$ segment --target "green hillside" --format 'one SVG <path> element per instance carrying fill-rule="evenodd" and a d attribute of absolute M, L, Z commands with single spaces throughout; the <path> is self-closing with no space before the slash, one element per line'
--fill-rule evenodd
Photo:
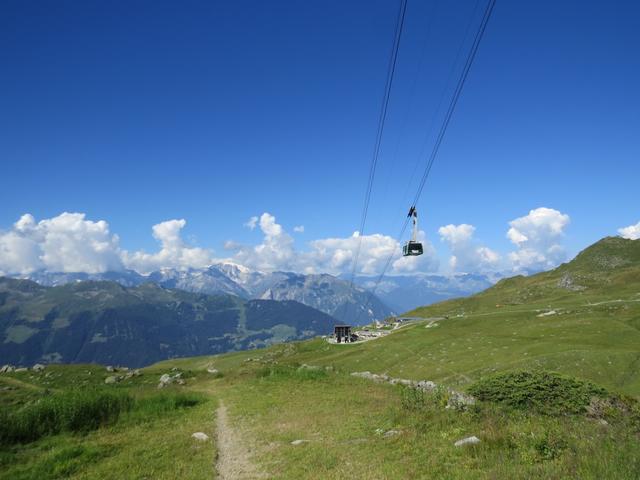
<path fill-rule="evenodd" d="M 0 278 L 0 358 L 3 363 L 28 366 L 38 362 L 53 363 L 101 363 L 136 367 L 153 363 L 163 359 L 260 347 L 287 340 L 302 339 L 329 332 L 334 322 L 333 317 L 294 301 L 246 300 L 230 295 L 208 295 L 163 288 L 151 283 L 129 288 L 114 282 L 100 281 L 86 281 L 47 288 L 30 281 Z"/>
<path fill-rule="evenodd" d="M 334 345 L 321 338 L 220 355 L 167 360 L 142 370 L 142 375 L 124 379 L 110 386 L 103 382 L 111 374 L 99 367 L 53 366 L 42 372 L 16 372 L 0 374 L 0 400 L 11 416 L 30 411 L 42 396 L 62 396 L 76 387 L 93 385 L 100 392 L 126 392 L 134 399 L 129 410 L 119 418 L 88 432 L 62 432 L 25 443 L 0 445 L 0 478 L 61 478 L 50 472 L 66 471 L 68 478 L 85 479 L 122 478 L 123 472 L 132 472 L 130 478 L 213 478 L 230 470 L 245 473 L 223 478 L 342 479 L 533 479 L 640 479 L 640 331 L 640 242 L 607 237 L 579 254 L 576 259 L 549 272 L 504 280 L 478 295 L 421 308 L 409 313 L 423 318 L 392 331 L 383 338 L 358 344 Z M 365 371 L 411 380 L 431 380 L 440 385 L 426 391 L 350 375 Z M 164 395 L 195 395 L 194 405 L 156 414 L 138 399 L 165 404 Z M 476 404 L 458 407 L 451 403 L 451 388 L 475 395 Z M 155 387 L 161 375 L 180 373 L 185 384 L 174 383 L 160 390 Z M 213 437 L 204 445 L 189 438 L 192 432 L 205 431 Z M 476 445 L 456 446 L 456 442 L 473 435 L 480 440 Z"/>

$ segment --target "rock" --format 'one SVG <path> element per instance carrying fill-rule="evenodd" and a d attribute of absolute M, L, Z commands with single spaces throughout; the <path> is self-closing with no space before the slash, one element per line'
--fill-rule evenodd
<path fill-rule="evenodd" d="M 29 369 L 25 367 L 21 367 L 19 368 L 15 368 L 13 371 L 17 373 L 23 372 L 27 372 L 28 370 Z"/>
<path fill-rule="evenodd" d="M 293 441 L 290 444 L 295 446 L 310 442 L 307 440 L 302 439 L 298 439 Z"/>
<path fill-rule="evenodd" d="M 119 381 L 119 377 L 115 376 L 110 376 L 106 378 L 105 379 L 104 383 L 107 384 L 114 384 L 118 382 Z"/>
<path fill-rule="evenodd" d="M 481 442 L 479 438 L 475 436 L 471 436 L 457 441 L 454 444 L 455 447 L 459 447 L 461 446 L 477 444 Z"/>
<path fill-rule="evenodd" d="M 177 384 L 180 385 L 185 385 L 186 383 L 187 382 L 183 379 L 179 378 L 178 380 L 177 378 Z"/>
<path fill-rule="evenodd" d="M 192 438 L 193 438 L 199 441 L 207 441 L 209 440 L 209 436 L 206 434 L 202 432 L 196 432 L 192 434 Z"/>
<path fill-rule="evenodd" d="M 133 373 L 133 376 L 141 376 L 142 374 L 142 373 L 139 369 L 135 369 L 132 373 Z"/>
<path fill-rule="evenodd" d="M 127 367 L 121 367 L 120 370 L 124 372 L 128 372 L 129 370 L 129 368 Z"/>
<path fill-rule="evenodd" d="M 173 379 L 169 374 L 164 374 L 160 377 L 159 381 L 162 383 L 168 384 L 172 383 Z"/>
<path fill-rule="evenodd" d="M 116 369 L 112 366 L 107 366 L 106 369 L 107 372 L 112 373 L 116 371 Z"/>
<path fill-rule="evenodd" d="M 16 368 L 11 365 L 5 365 L 1 368 L 0 369 L 0 373 L 10 373 L 14 371 L 15 369 Z"/>
<path fill-rule="evenodd" d="M 40 363 L 36 364 L 32 367 L 32 370 L 36 372 L 40 372 L 44 370 L 45 369 L 45 365 L 39 364 Z"/>
<path fill-rule="evenodd" d="M 475 405 L 476 399 L 469 395 L 456 391 L 450 390 L 446 408 L 461 411 L 467 410 L 469 406 Z"/>
<path fill-rule="evenodd" d="M 431 381 L 427 381 L 423 380 L 417 383 L 417 388 L 422 390 L 426 392 L 429 392 L 434 390 L 437 388 L 437 384 Z"/>
<path fill-rule="evenodd" d="M 390 430 L 386 432 L 383 435 L 384 438 L 389 438 L 400 434 L 401 432 L 397 430 Z"/>
<path fill-rule="evenodd" d="M 209 367 L 208 369 L 207 367 L 207 372 L 214 375 L 219 373 L 219 370 L 215 368 L 211 367 Z"/>

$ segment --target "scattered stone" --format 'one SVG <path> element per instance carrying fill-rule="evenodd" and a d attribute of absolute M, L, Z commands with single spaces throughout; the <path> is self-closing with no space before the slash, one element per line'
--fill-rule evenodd
<path fill-rule="evenodd" d="M 423 380 L 418 382 L 417 381 L 416 387 L 426 392 L 429 392 L 434 390 L 438 387 L 437 386 L 434 382 L 430 381 Z"/>
<path fill-rule="evenodd" d="M 119 381 L 119 377 L 117 376 L 108 376 L 110 377 L 106 377 L 104 383 L 107 384 L 114 384 L 118 382 Z"/>
<path fill-rule="evenodd" d="M 302 439 L 298 439 L 293 441 L 290 444 L 295 446 L 310 442 L 307 440 Z"/>
<path fill-rule="evenodd" d="M 193 438 L 199 441 L 207 441 L 209 440 L 209 436 L 206 434 L 202 432 L 196 432 L 192 434 L 192 438 Z"/>
<path fill-rule="evenodd" d="M 40 363 L 36 364 L 32 367 L 32 370 L 36 372 L 40 372 L 44 370 L 46 368 L 45 365 L 39 364 Z"/>
<path fill-rule="evenodd" d="M 472 436 L 456 441 L 454 444 L 455 447 L 459 447 L 467 445 L 471 445 L 480 443 L 481 441 L 478 437 L 474 436 Z"/>
<path fill-rule="evenodd" d="M 467 410 L 469 406 L 475 405 L 476 399 L 470 395 L 459 392 L 453 390 L 449 390 L 449 396 L 446 407 L 447 409 L 451 409 L 459 411 L 463 411 Z"/>

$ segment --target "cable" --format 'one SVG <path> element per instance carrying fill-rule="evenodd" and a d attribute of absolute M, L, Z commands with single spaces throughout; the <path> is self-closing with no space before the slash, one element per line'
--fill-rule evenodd
<path fill-rule="evenodd" d="M 489 0 L 486 7 L 478 30 L 476 34 L 457 84 L 442 125 L 429 158 L 411 207 L 415 207 L 421 195 L 436 157 L 454 111 L 474 60 L 481 40 L 486 29 L 487 24 L 491 16 L 496 0 Z M 370 292 L 374 294 L 381 282 L 396 253 L 397 247 L 401 242 L 409 222 L 410 218 L 407 217 L 399 234 L 398 239 L 391 254 L 388 258 L 382 271 Z"/>
<path fill-rule="evenodd" d="M 387 113 L 390 95 L 392 89 L 400 43 L 402 35 L 407 6 L 407 0 L 401 0 L 398 13 L 394 35 L 394 39 L 388 67 L 387 76 L 377 129 L 372 159 L 370 166 L 360 224 L 359 233 L 356 250 L 352 264 L 352 269 L 349 282 L 349 291 L 353 290 L 355 277 L 361 249 L 371 195 L 384 129 Z M 347 303 L 345 302 L 341 310 L 343 315 L 346 315 Z"/>
<path fill-rule="evenodd" d="M 393 83 L 398 54 L 404 23 L 407 5 L 407 0 L 401 0 L 393 43 L 392 52 L 389 64 L 382 105 L 378 125 L 372 160 L 371 162 L 365 196 L 359 231 L 359 238 L 353 263 L 350 283 L 352 288 L 357 268 L 368 211 L 373 183 L 381 145 L 387 113 L 390 95 Z"/>

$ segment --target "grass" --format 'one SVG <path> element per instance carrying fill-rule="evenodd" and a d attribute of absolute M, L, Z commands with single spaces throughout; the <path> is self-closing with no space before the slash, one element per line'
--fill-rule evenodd
<path fill-rule="evenodd" d="M 44 397 L 13 412 L 4 411 L 0 413 L 0 444 L 10 445 L 16 443 L 26 443 L 36 440 L 42 436 L 56 434 L 64 431 L 73 432 L 84 432 L 117 422 L 120 415 L 134 407 L 134 399 L 129 395 L 123 392 L 91 390 L 71 391 Z"/>
<path fill-rule="evenodd" d="M 4 379 L 17 388 L 1 392 L 4 406 L 0 426 L 0 480 L 77 478 L 88 479 L 150 478 L 171 479 L 175 478 L 196 479 L 212 477 L 212 460 L 216 454 L 213 432 L 215 403 L 211 397 L 184 387 L 172 387 L 159 391 L 155 387 L 157 376 L 144 373 L 148 380 L 108 386 L 104 386 L 102 373 L 105 369 L 92 367 L 94 375 L 98 377 L 91 386 L 81 389 L 69 386 L 74 373 L 85 372 L 87 367 L 71 367 L 67 373 L 64 366 L 52 367 L 48 380 L 54 379 L 49 388 L 41 388 L 44 377 L 21 373 Z M 202 430 L 212 438 L 207 442 L 199 443 L 191 438 L 191 433 Z M 199 382 L 199 388 L 205 386 L 207 382 Z"/>
<path fill-rule="evenodd" d="M 287 374 L 276 378 L 260 375 L 245 377 L 240 383 L 228 383 L 221 392 L 240 425 L 260 441 L 257 459 L 266 471 L 269 478 L 293 479 L 446 478 L 593 478 L 632 479 L 640 472 L 640 456 L 636 447 L 638 431 L 625 424 L 604 426 L 584 416 L 553 416 L 535 412 L 514 410 L 485 401 L 468 413 L 447 411 L 436 395 L 420 394 L 404 387 L 379 384 L 329 371 L 323 378 L 306 379 Z M 477 435 L 482 441 L 479 445 L 457 449 L 453 442 L 471 435 Z M 290 442 L 302 438 L 309 443 L 295 446 Z"/>

